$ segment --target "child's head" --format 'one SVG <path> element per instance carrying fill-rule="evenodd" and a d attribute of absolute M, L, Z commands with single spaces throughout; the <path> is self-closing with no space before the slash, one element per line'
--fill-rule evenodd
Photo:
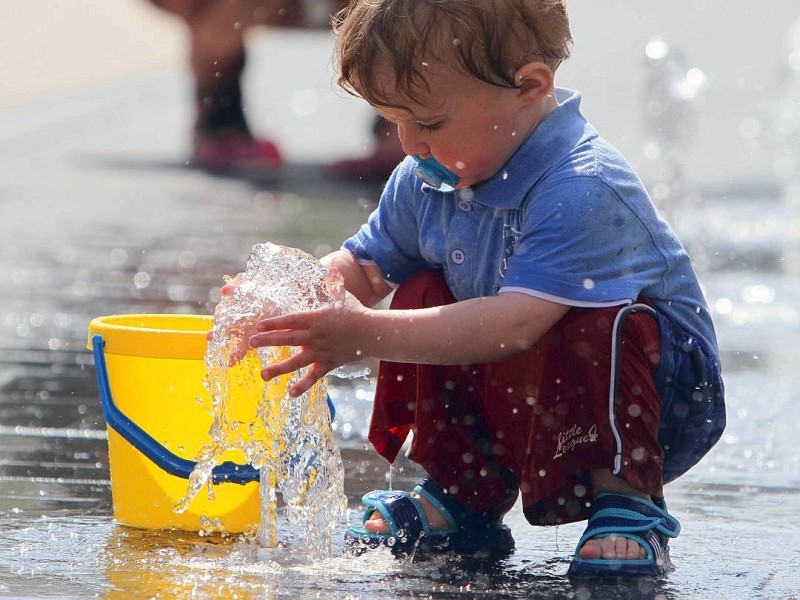
<path fill-rule="evenodd" d="M 461 189 L 485 181 L 495 174 L 554 105 L 553 72 L 569 54 L 571 38 L 564 0 L 353 0 L 337 24 L 340 85 L 348 91 L 365 99 L 389 120 L 396 123 L 405 153 L 435 160 L 457 175 Z"/>
<path fill-rule="evenodd" d="M 487 83 L 504 87 L 516 87 L 515 72 L 524 64 L 533 60 L 543 61 L 553 71 L 568 57 L 572 39 L 564 0 L 353 0 L 337 23 L 338 44 L 337 49 L 340 71 L 339 84 L 348 91 L 362 97 L 375 106 L 389 105 L 384 75 L 387 71 L 394 74 L 395 90 L 412 99 L 428 76 L 425 67 L 435 62 L 456 68 Z"/>

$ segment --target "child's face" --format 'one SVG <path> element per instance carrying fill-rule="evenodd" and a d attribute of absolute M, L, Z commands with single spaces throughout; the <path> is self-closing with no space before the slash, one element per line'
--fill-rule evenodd
<path fill-rule="evenodd" d="M 459 176 L 458 188 L 470 187 L 487 180 L 496 174 L 537 124 L 536 110 L 524 100 L 518 88 L 507 88 L 491 85 L 469 75 L 443 66 L 431 67 L 431 73 L 425 78 L 431 90 L 419 90 L 414 101 L 399 95 L 388 97 L 392 103 L 408 107 L 404 109 L 375 107 L 385 118 L 397 124 L 399 136 L 405 153 L 424 158 L 431 156 Z"/>

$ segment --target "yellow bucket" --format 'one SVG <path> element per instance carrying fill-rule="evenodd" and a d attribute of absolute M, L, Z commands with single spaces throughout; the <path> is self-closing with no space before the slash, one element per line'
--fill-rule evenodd
<path fill-rule="evenodd" d="M 211 523 L 223 526 L 225 532 L 238 533 L 260 522 L 260 498 L 257 470 L 246 464 L 240 453 L 229 453 L 214 470 L 213 498 L 202 489 L 182 514 L 172 508 L 187 495 L 188 476 L 195 464 L 192 460 L 209 438 L 212 402 L 203 384 L 205 369 L 206 334 L 212 323 L 211 316 L 138 314 L 100 317 L 90 322 L 88 348 L 93 351 L 100 397 L 108 427 L 109 459 L 114 517 L 120 524 L 148 529 L 208 530 Z"/>

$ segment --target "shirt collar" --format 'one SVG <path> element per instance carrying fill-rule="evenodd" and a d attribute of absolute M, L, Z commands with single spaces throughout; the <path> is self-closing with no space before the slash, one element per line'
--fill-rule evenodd
<path fill-rule="evenodd" d="M 555 164 L 568 154 L 578 144 L 597 136 L 596 132 L 588 123 L 580 112 L 581 96 L 579 92 L 564 88 L 556 88 L 556 97 L 559 105 L 547 115 L 499 171 L 490 179 L 469 190 L 462 190 L 461 194 L 468 196 L 470 200 L 495 208 L 504 209 L 512 209 L 519 206 L 530 188 Z"/>

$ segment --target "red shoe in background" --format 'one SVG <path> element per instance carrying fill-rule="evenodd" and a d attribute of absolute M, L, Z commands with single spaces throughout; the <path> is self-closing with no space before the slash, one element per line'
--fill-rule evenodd
<path fill-rule="evenodd" d="M 283 157 L 275 144 L 268 140 L 256 139 L 249 135 L 243 134 L 211 135 L 196 135 L 194 142 L 193 155 L 191 161 L 192 165 L 211 172 L 223 173 L 243 170 L 264 171 L 276 170 L 284 165 Z"/>

